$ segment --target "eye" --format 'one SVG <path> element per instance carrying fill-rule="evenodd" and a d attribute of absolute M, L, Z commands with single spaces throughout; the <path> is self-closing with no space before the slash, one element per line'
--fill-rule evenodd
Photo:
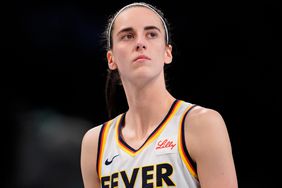
<path fill-rule="evenodd" d="M 153 31 L 151 31 L 147 33 L 147 37 L 150 38 L 156 38 L 158 35 L 158 33 Z"/>
<path fill-rule="evenodd" d="M 121 40 L 129 40 L 134 38 L 134 35 L 131 33 L 127 33 L 121 36 Z"/>

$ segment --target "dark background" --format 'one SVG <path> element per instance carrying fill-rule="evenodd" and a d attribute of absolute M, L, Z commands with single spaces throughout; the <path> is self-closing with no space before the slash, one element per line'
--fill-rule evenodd
<path fill-rule="evenodd" d="M 105 1 L 101 2 L 81 0 L 81 1 L 11 1 L 2 6 L 2 57 L 1 70 L 2 90 L 1 105 L 4 112 L 1 139 L 2 185 L 19 188 L 52 187 L 83 187 L 80 170 L 80 145 L 83 134 L 89 129 L 107 120 L 104 89 L 107 67 L 101 34 L 104 30 L 108 17 L 118 9 L 131 1 Z M 207 4 L 202 2 L 147 1 L 162 9 L 171 25 L 172 31 L 174 60 L 167 70 L 167 83 L 170 91 L 175 97 L 219 111 L 225 119 L 231 140 L 238 179 L 239 187 L 277 187 L 279 178 L 279 156 L 281 148 L 278 129 L 281 124 L 281 114 L 279 103 L 281 84 L 280 66 L 281 62 L 281 6 L 270 1 L 249 3 L 236 1 L 230 2 L 211 2 Z M 120 110 L 126 109 L 126 105 L 121 105 Z"/>

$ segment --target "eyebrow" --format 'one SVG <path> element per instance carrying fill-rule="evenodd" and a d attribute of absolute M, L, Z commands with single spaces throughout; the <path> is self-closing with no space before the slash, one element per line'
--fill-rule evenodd
<path fill-rule="evenodd" d="M 118 35 L 124 32 L 134 31 L 135 30 L 131 27 L 126 27 L 128 28 L 125 28 L 119 31 L 117 34 Z M 158 30 L 160 33 L 161 31 L 158 27 L 154 26 L 147 26 L 143 29 L 146 30 Z"/>

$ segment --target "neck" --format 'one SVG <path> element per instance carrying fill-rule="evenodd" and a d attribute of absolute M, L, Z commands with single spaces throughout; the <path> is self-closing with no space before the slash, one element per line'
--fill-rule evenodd
<path fill-rule="evenodd" d="M 128 85 L 124 85 L 124 87 L 128 103 L 129 109 L 126 115 L 126 123 L 125 127 L 135 131 L 136 136 L 145 137 L 153 131 L 161 122 L 165 116 L 168 112 L 171 106 L 175 99 L 173 97 L 166 89 L 165 84 L 152 83 L 144 87 L 138 88 L 131 85 L 130 89 Z"/>

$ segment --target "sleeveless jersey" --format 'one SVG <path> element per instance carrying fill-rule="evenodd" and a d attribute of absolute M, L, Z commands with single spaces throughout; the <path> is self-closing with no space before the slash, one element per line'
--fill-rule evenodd
<path fill-rule="evenodd" d="M 184 121 L 186 114 L 196 105 L 180 100 L 175 100 L 165 118 L 151 134 L 140 148 L 136 150 L 129 146 L 122 138 L 120 132 L 124 123 L 125 113 L 118 116 L 102 125 L 99 138 L 97 157 L 97 172 L 100 179 L 101 185 L 102 188 L 113 188 L 115 187 L 138 188 L 169 187 L 190 188 L 196 188 L 200 187 L 195 166 L 186 148 L 184 136 Z"/>

